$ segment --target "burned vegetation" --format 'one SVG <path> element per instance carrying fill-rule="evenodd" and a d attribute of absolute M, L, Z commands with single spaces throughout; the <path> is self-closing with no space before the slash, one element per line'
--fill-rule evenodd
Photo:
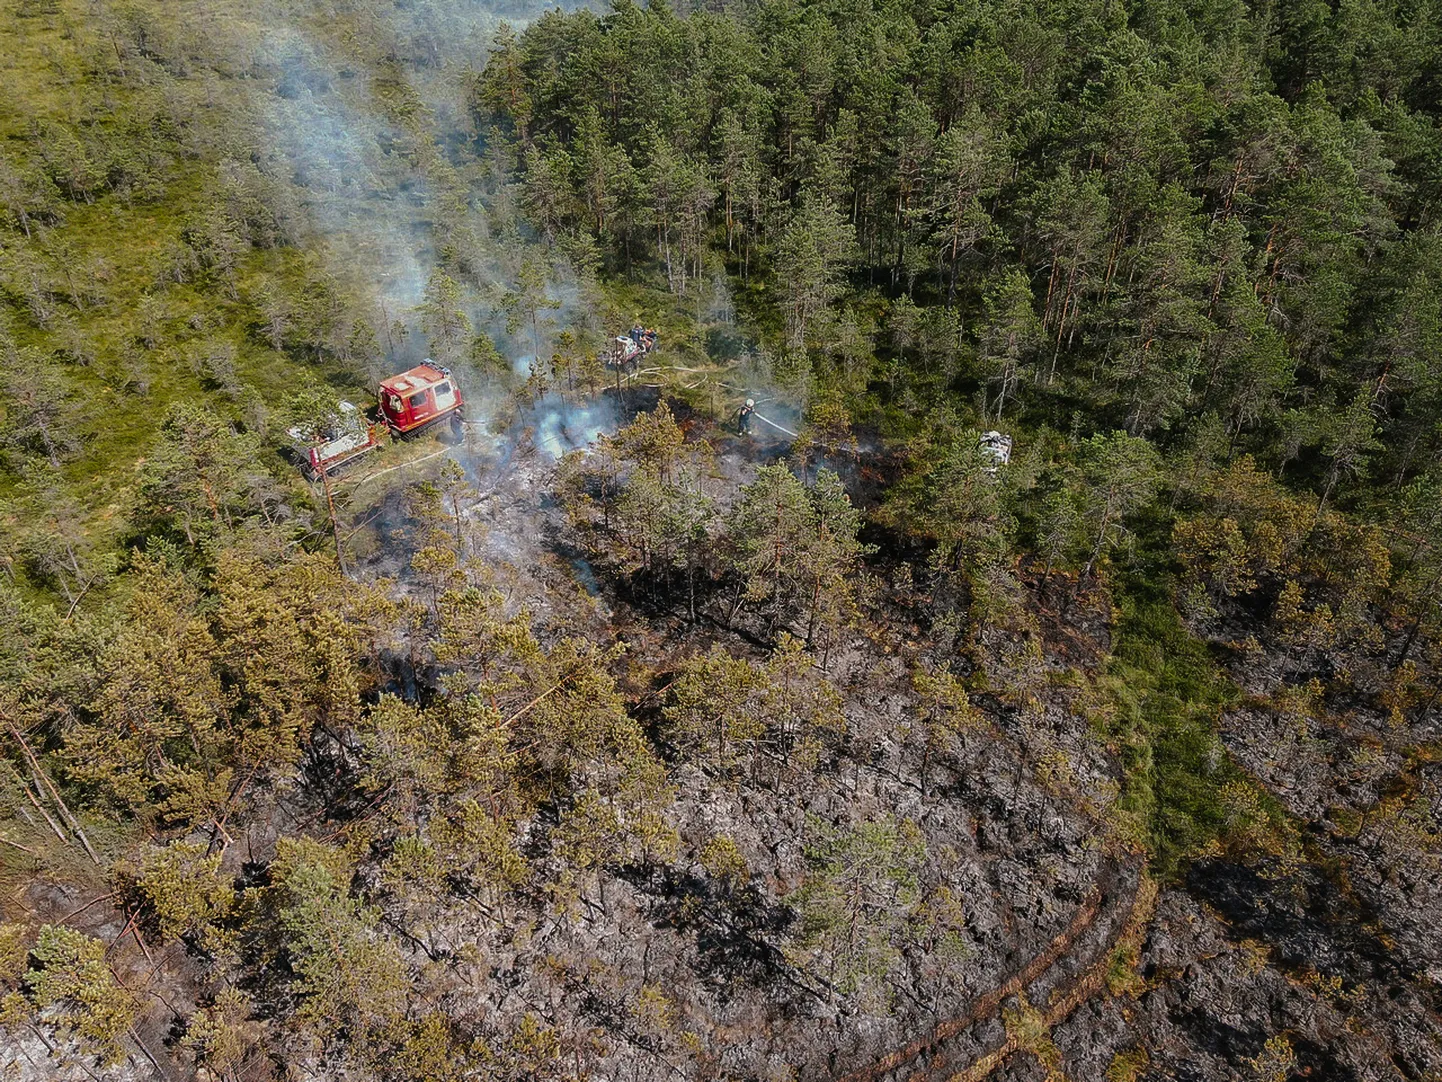
<path fill-rule="evenodd" d="M 18 1045 L 39 1064 L 57 1038 L 112 1065 L 140 1048 L 178 1068 L 189 1060 L 219 1074 L 264 1073 L 271 1057 L 398 1077 L 615 1075 L 849 1073 L 936 1030 L 923 1054 L 959 1055 L 998 1018 L 998 985 L 1062 981 L 1083 955 L 1100 965 L 1133 911 L 1144 858 L 1107 817 L 1116 795 L 1112 763 L 1048 665 L 1037 629 L 1025 618 L 954 631 L 939 648 L 926 642 L 936 611 L 900 562 L 859 539 L 863 518 L 823 448 L 813 448 L 804 471 L 698 421 L 683 429 L 665 401 L 560 462 L 524 445 L 493 461 L 458 449 L 433 480 L 408 487 L 376 560 L 407 563 L 397 578 L 344 577 L 326 556 L 227 555 L 204 592 L 164 561 L 134 556 L 135 605 L 99 657 L 88 698 L 71 722 L 45 721 L 23 746 L 64 725 L 57 757 L 16 782 L 63 772 L 91 812 L 145 817 L 157 837 L 112 867 L 113 894 L 73 922 L 105 937 L 117 902 L 128 954 L 100 1002 L 46 991 L 49 975 L 84 966 L 93 938 L 54 920 L 32 946 L 15 926 L 16 1006 L 41 1008 Z M 1039 741 L 1066 740 L 1080 753 L 1056 776 L 1038 774 Z M 38 916 L 70 905 L 65 888 L 36 882 L 22 889 Z M 79 945 L 55 961 L 45 944 L 62 931 Z M 1033 662 L 1014 672 L 1010 653 L 1029 641 Z M 36 699 L 7 702 L 15 725 Z"/>
<path fill-rule="evenodd" d="M 100 1080 L 975 1082 L 1442 1079 L 1442 536 L 1442 272 L 1437 13 L 1420 4 L 1197 10 L 1134 2 L 903 4 L 801 0 L 560 8 L 540 4 L 22 0 L 0 10 L 8 93 L 0 104 L 0 1073 L 26 1082 Z"/>
<path fill-rule="evenodd" d="M 1204 647 L 1135 572 L 1096 574 L 1080 546 L 1071 572 L 1010 556 L 1006 526 L 916 547 L 883 525 L 928 486 L 987 505 L 999 525 L 1032 481 L 954 450 L 887 462 L 849 444 L 748 443 L 664 399 L 638 400 L 613 432 L 557 460 L 525 425 L 485 448 L 452 446 L 430 480 L 401 485 L 368 526 L 383 538 L 343 576 L 330 555 L 227 549 L 205 582 L 159 557 L 132 555 L 133 602 L 114 624 L 56 621 L 35 640 L 56 656 L 99 643 L 74 692 L 33 691 L 66 671 L 47 661 L 28 668 L 4 700 L 17 824 L 53 828 L 54 843 L 12 846 L 32 871 L 11 880 L 31 922 L 7 925 L 16 1064 L 138 1077 L 193 1071 L 246 1079 L 292 1069 L 387 1078 L 537 1077 L 974 1078 L 1070 1063 L 1077 1076 L 1123 1065 L 1292 1061 L 1361 1065 L 1375 1040 L 1403 1043 L 1432 1026 L 1427 977 L 1384 945 L 1430 935 L 1382 884 L 1427 841 L 1386 826 L 1419 814 L 1394 781 L 1364 799 L 1357 823 L 1319 833 L 1266 771 L 1296 768 L 1245 718 L 1317 716 L 1322 691 L 1243 692 L 1261 648 Z M 1284 1013 L 1286 1031 L 1214 1030 L 1222 987 Z M 856 482 L 867 469 L 896 473 L 870 508 Z M 111 817 L 143 823 L 149 841 L 94 832 Z M 1099 499 L 1084 537 L 1105 536 L 1113 509 Z M 1293 635 L 1286 609 L 1253 634 Z M 1318 607 L 1328 584 L 1299 568 Z"/>

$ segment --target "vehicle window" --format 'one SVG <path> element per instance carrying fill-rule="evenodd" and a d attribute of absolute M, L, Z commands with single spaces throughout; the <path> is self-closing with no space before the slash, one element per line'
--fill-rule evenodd
<path fill-rule="evenodd" d="M 403 407 L 400 398 L 392 394 L 389 398 L 389 407 L 391 412 L 396 413 L 402 412 Z"/>
<path fill-rule="evenodd" d="M 415 409 L 423 407 L 426 403 L 427 399 L 427 392 L 423 391 L 409 397 L 408 401 L 411 408 Z"/>
<path fill-rule="evenodd" d="M 434 389 L 437 396 L 442 396 L 450 393 L 451 389 L 449 382 L 444 382 L 437 385 Z"/>

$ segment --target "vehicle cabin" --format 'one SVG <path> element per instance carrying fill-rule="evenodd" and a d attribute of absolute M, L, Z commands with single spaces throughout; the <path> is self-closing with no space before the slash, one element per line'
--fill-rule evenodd
<path fill-rule="evenodd" d="M 462 396 L 448 368 L 427 360 L 419 366 L 380 382 L 378 394 L 379 409 L 382 417 L 396 435 L 404 435 L 416 432 L 448 417 L 453 418 L 453 423 L 459 419 L 463 403 Z"/>

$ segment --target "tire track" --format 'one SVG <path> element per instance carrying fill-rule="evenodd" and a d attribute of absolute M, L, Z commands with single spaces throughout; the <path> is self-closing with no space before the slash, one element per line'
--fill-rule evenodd
<path fill-rule="evenodd" d="M 1139 875 L 1138 886 L 1127 903 L 1127 914 L 1114 935 L 1108 935 L 1090 964 L 1059 996 L 1054 994 L 1051 1003 L 1042 1015 L 1043 1024 L 1048 1032 L 1103 989 L 1114 951 L 1119 947 L 1138 947 L 1154 910 L 1158 891 L 1157 885 Z M 1021 1048 L 1020 1035 L 1009 1026 L 1007 1038 L 1001 1046 L 981 1056 L 965 1068 L 948 1076 L 947 1082 L 982 1082 Z"/>
<path fill-rule="evenodd" d="M 946 1042 L 978 1024 L 995 1016 L 1003 1002 L 1034 984 L 1068 955 L 1078 940 L 1090 930 L 1102 914 L 1106 895 L 1102 882 L 1109 878 L 1122 879 L 1122 874 L 1134 866 L 1120 865 L 1098 876 L 1065 930 L 1056 937 L 1046 950 L 1037 955 L 1002 985 L 978 998 L 965 1014 L 938 1023 L 928 1035 L 907 1044 L 858 1071 L 836 1077 L 834 1082 L 873 1082 L 926 1054 L 939 1051 Z M 1102 949 L 1102 961 L 1106 960 L 1113 948 L 1112 937 L 1108 936 Z M 1133 908 L 1136 896 L 1134 891 L 1125 903 Z M 932 1072 L 924 1070 L 916 1077 L 925 1078 Z M 1136 865 L 1135 869 L 1140 883 L 1141 867 Z"/>

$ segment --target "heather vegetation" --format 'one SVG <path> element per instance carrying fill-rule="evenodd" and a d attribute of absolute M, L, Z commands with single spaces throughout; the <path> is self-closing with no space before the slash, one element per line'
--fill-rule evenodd
<path fill-rule="evenodd" d="M 897 1079 L 1442 1078 L 1442 611 L 1442 13 L 1428 3 L 758 0 L 555 8 L 532 2 L 9 0 L 0 14 L 0 831 L 0 1069 L 19 1079 Z M 296 466 L 296 443 L 424 357 L 445 365 L 466 397 L 465 424 L 403 440 L 312 484 Z M 617 365 L 616 335 L 655 327 L 657 348 Z"/>

